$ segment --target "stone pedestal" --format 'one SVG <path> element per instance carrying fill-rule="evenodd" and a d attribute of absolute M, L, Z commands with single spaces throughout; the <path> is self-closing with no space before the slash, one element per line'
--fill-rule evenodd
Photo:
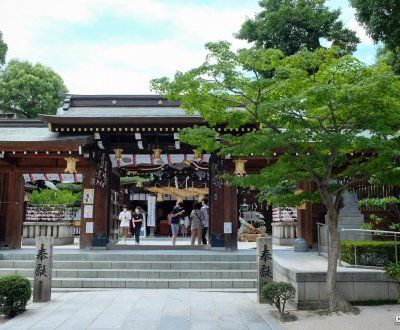
<path fill-rule="evenodd" d="M 258 303 L 266 303 L 265 299 L 261 296 L 261 290 L 264 285 L 273 280 L 272 261 L 272 237 L 258 237 L 257 240 L 257 299 Z"/>
<path fill-rule="evenodd" d="M 25 245 L 36 245 L 36 237 L 54 237 L 53 245 L 66 245 L 74 243 L 74 227 L 72 222 L 23 222 L 23 234 L 22 243 Z"/>
<path fill-rule="evenodd" d="M 45 302 L 50 301 L 51 297 L 52 271 L 52 263 L 53 247 L 54 237 L 36 237 L 36 244 L 35 265 L 34 274 L 33 297 L 33 302 Z"/>
<path fill-rule="evenodd" d="M 338 220 L 338 230 L 343 229 L 359 229 L 364 222 L 364 215 L 360 211 L 358 206 L 356 194 L 348 191 L 344 191 L 341 196 L 341 200 L 339 213 Z M 352 232 L 340 232 L 340 240 L 364 240 L 369 238 L 368 235 Z M 325 218 L 326 225 L 329 221 L 327 214 Z M 327 233 L 327 228 L 325 230 Z"/>
<path fill-rule="evenodd" d="M 295 240 L 298 238 L 298 223 L 296 222 L 273 222 L 272 225 L 272 243 L 276 245 L 286 246 L 290 246 L 294 245 Z"/>

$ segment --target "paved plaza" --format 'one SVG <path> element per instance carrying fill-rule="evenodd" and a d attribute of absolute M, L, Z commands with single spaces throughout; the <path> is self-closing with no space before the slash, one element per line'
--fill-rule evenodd
<path fill-rule="evenodd" d="M 190 330 L 246 329 L 250 330 L 281 329 L 279 323 L 271 317 L 268 305 L 260 305 L 256 303 L 256 292 L 250 292 L 191 290 L 139 290 L 130 290 L 90 291 L 80 292 L 54 292 L 52 301 L 48 303 L 30 303 L 26 312 L 3 324 L 0 329 L 64 329 L 68 330 L 89 329 L 166 330 Z"/>

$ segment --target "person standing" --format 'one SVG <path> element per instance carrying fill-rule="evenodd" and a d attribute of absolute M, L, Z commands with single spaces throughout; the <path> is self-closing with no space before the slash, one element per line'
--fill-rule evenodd
<path fill-rule="evenodd" d="M 176 239 L 179 232 L 179 224 L 182 217 L 183 219 L 185 213 L 183 200 L 181 201 L 173 208 L 172 213 L 171 223 L 172 239 L 172 245 L 175 246 L 176 244 Z"/>
<path fill-rule="evenodd" d="M 193 206 L 193 211 L 192 211 L 190 216 L 191 224 L 191 245 L 194 245 L 195 241 L 196 237 L 197 238 L 199 246 L 202 242 L 202 235 L 204 216 L 202 211 L 201 210 L 202 204 L 199 202 L 195 202 Z"/>
<path fill-rule="evenodd" d="M 127 244 L 126 243 L 126 238 L 128 234 L 130 226 L 131 216 L 126 205 L 123 205 L 123 209 L 121 213 L 120 211 L 119 217 L 120 223 L 120 230 L 122 238 L 123 243 Z"/>
<path fill-rule="evenodd" d="M 209 213 L 208 198 L 204 198 L 202 201 L 202 206 L 201 210 L 203 214 L 204 218 L 203 222 L 202 237 L 202 242 L 203 244 L 207 244 L 206 233 L 207 235 L 209 224 Z"/>
<path fill-rule="evenodd" d="M 134 226 L 135 232 L 135 238 L 136 244 L 139 244 L 140 242 L 140 231 L 143 223 L 143 219 L 144 219 L 143 215 L 138 207 L 135 208 L 135 213 L 133 214 L 132 221 Z"/>

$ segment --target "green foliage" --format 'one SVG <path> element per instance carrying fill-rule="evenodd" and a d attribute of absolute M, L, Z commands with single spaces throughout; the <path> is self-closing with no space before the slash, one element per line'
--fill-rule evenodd
<path fill-rule="evenodd" d="M 58 107 L 62 105 L 62 101 L 57 94 L 61 92 L 68 92 L 61 77 L 50 68 L 46 67 L 41 64 L 32 64 L 26 61 L 21 61 L 13 59 L 0 71 L 0 110 L 23 114 L 30 118 L 36 118 L 40 114 L 55 114 Z"/>
<path fill-rule="evenodd" d="M 355 8 L 357 20 L 360 22 L 367 32 L 375 42 L 383 42 L 392 50 L 399 46 L 400 36 L 400 6 L 399 1 L 395 0 L 350 0 L 351 6 Z"/>
<path fill-rule="evenodd" d="M 82 192 L 76 193 L 71 192 L 73 191 L 67 190 L 56 190 L 44 189 L 39 191 L 37 190 L 32 192 L 32 193 L 29 197 L 29 203 L 32 205 L 61 205 L 72 206 L 74 203 L 82 198 Z"/>
<path fill-rule="evenodd" d="M 31 296 L 32 289 L 30 283 L 28 279 L 20 275 L 13 274 L 11 275 L 5 275 L 0 277 L 0 313 L 4 314 L 9 317 L 13 317 L 19 312 L 24 311 L 29 300 Z"/>
<path fill-rule="evenodd" d="M 291 55 L 295 53 L 305 46 L 308 50 L 315 50 L 321 47 L 320 39 L 323 38 L 342 48 L 346 53 L 350 53 L 354 52 L 359 41 L 355 32 L 343 27 L 343 23 L 339 20 L 340 10 L 332 10 L 326 6 L 324 0 L 263 0 L 258 2 L 263 10 L 257 14 L 254 19 L 248 18 L 244 23 L 236 36 L 240 39 L 244 39 L 250 42 L 255 42 L 257 46 L 278 49 L 287 55 Z"/>
<path fill-rule="evenodd" d="M 379 224 L 383 221 L 383 218 L 381 218 L 373 214 L 369 216 L 369 220 L 371 220 L 367 223 L 363 223 L 360 227 L 362 229 L 371 230 L 376 229 Z"/>
<path fill-rule="evenodd" d="M 377 54 L 377 61 L 380 62 L 386 63 L 387 65 L 391 66 L 393 71 L 397 74 L 400 74 L 400 45 L 392 49 L 390 49 L 386 46 L 382 47 L 384 48 L 379 48 Z"/>
<path fill-rule="evenodd" d="M 387 275 L 394 280 L 398 282 L 399 286 L 400 284 L 400 264 L 398 263 L 390 263 L 384 267 L 385 271 L 386 276 Z M 400 294 L 399 292 L 397 303 L 400 304 Z"/>
<path fill-rule="evenodd" d="M 5 43 L 3 39 L 3 35 L 1 31 L 0 32 L 0 68 L 5 64 L 6 56 L 6 55 L 8 48 L 7 44 Z"/>
<path fill-rule="evenodd" d="M 286 282 L 273 282 L 268 283 L 262 287 L 261 294 L 270 304 L 275 306 L 278 310 L 282 319 L 284 313 L 285 307 L 287 300 L 292 299 L 295 297 L 296 290 L 294 286 L 290 283 Z"/>
<path fill-rule="evenodd" d="M 392 223 L 388 226 L 390 230 L 396 231 L 400 231 L 400 223 Z"/>
<path fill-rule="evenodd" d="M 345 262 L 351 264 L 355 264 L 355 247 L 356 249 L 357 261 L 357 265 L 371 266 L 382 267 L 392 262 L 396 262 L 395 255 L 395 245 L 400 257 L 400 242 L 390 241 L 372 241 L 362 240 L 360 241 L 341 241 L 341 259 Z"/>
<path fill-rule="evenodd" d="M 378 198 L 369 198 L 363 199 L 358 201 L 358 205 L 361 207 L 370 207 L 372 208 L 385 210 L 386 209 L 391 205 L 400 203 L 400 199 L 399 198 L 392 196 L 388 196 L 390 197 Z"/>
<path fill-rule="evenodd" d="M 57 188 L 61 190 L 69 190 L 73 192 L 77 192 L 82 191 L 82 184 L 66 183 L 60 183 L 56 185 Z"/>
<path fill-rule="evenodd" d="M 295 197 L 291 194 L 282 194 L 288 184 L 292 186 L 304 181 L 313 181 L 320 188 L 318 194 L 325 190 L 324 204 L 330 193 L 333 204 L 333 195 L 341 193 L 351 182 L 380 174 L 390 177 L 393 183 L 400 182 L 400 176 L 396 174 L 400 143 L 396 133 L 400 126 L 400 117 L 397 110 L 400 105 L 399 92 L 399 80 L 386 65 L 367 66 L 351 56 L 337 57 L 339 49 L 333 48 L 328 50 L 320 49 L 314 52 L 303 50 L 292 56 L 286 57 L 278 50 L 246 49 L 233 52 L 227 42 L 206 44 L 209 54 L 202 65 L 184 73 L 178 72 L 172 81 L 167 78 L 155 79 L 151 82 L 153 89 L 172 100 L 178 100 L 188 113 L 198 112 L 211 125 L 206 128 L 185 129 L 181 136 L 181 140 L 207 151 L 237 157 L 253 154 L 267 159 L 270 163 L 260 173 L 242 178 L 232 178 L 233 183 L 244 187 L 253 186 L 261 190 L 263 199 L 281 205 L 291 202 L 316 201 L 319 197 L 315 194 L 305 193 Z M 228 128 L 239 129 L 245 124 L 255 125 L 262 128 L 253 132 L 245 132 L 240 135 L 217 132 L 214 125 L 228 123 Z M 260 71 L 275 72 L 271 78 L 259 75 Z M 329 183 L 330 179 L 348 183 L 344 185 L 333 185 Z M 374 150 L 373 157 L 365 157 L 363 150 Z M 214 141 L 218 134 L 221 142 Z M 273 156 L 279 150 L 279 157 Z"/>

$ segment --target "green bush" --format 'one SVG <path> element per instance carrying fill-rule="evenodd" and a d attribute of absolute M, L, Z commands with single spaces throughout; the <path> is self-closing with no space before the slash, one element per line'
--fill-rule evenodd
<path fill-rule="evenodd" d="M 400 286 L 400 264 L 396 263 L 391 263 L 385 266 L 385 274 L 387 275 L 394 280 L 398 282 L 398 286 Z M 400 304 L 400 294 L 399 292 L 397 303 Z"/>
<path fill-rule="evenodd" d="M 29 197 L 29 203 L 32 205 L 65 205 L 69 206 L 74 204 L 78 200 L 82 198 L 82 192 L 74 193 L 68 190 L 56 190 L 44 189 L 40 191 L 37 190 L 32 192 L 32 193 Z"/>
<path fill-rule="evenodd" d="M 357 265 L 372 266 L 382 267 L 392 262 L 396 262 L 395 255 L 395 244 L 400 257 L 400 242 L 390 241 L 362 241 L 341 241 L 341 260 L 350 264 L 355 264 L 355 251 L 354 247 L 356 247 L 357 261 Z"/>
<path fill-rule="evenodd" d="M 284 313 L 285 306 L 287 300 L 292 299 L 295 297 L 296 290 L 294 286 L 290 283 L 286 282 L 270 282 L 265 285 L 262 288 L 261 294 L 270 304 L 275 306 L 278 310 L 280 314 L 281 320 Z"/>
<path fill-rule="evenodd" d="M 8 317 L 13 317 L 19 312 L 24 311 L 29 300 L 31 296 L 32 291 L 30 283 L 28 279 L 20 275 L 13 274 L 11 275 L 5 275 L 0 277 L 0 312 Z"/>

